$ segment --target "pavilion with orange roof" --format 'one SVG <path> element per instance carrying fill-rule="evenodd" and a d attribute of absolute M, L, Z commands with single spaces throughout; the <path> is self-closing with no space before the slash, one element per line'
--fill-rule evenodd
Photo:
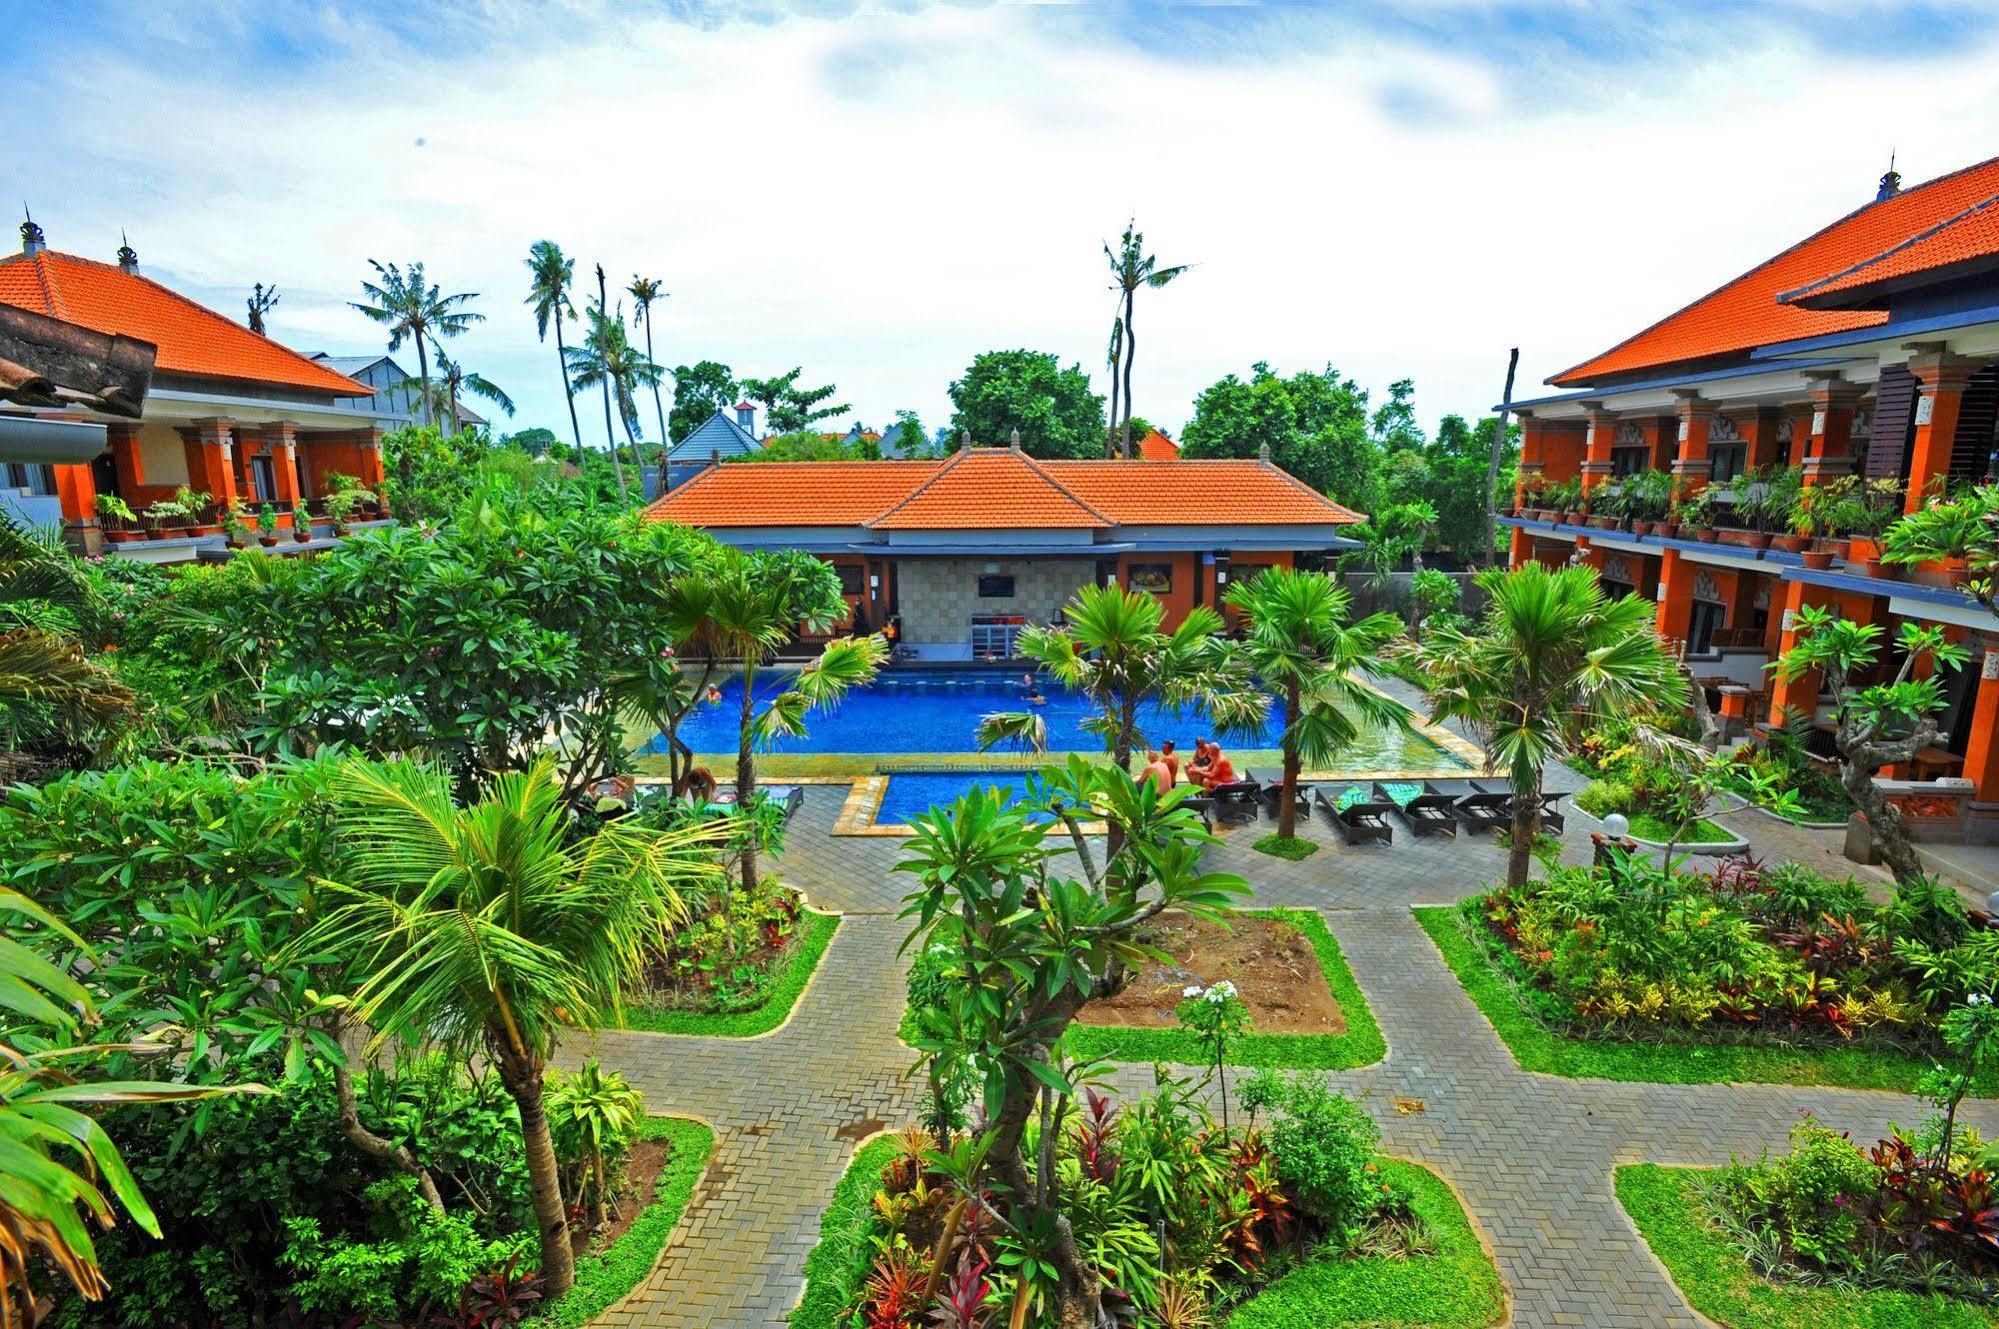
<path fill-rule="evenodd" d="M 1159 597 L 1172 627 L 1196 605 L 1219 606 L 1230 582 L 1272 565 L 1288 565 L 1357 543 L 1341 532 L 1362 520 L 1267 460 L 1041 460 L 1011 447 L 965 447 L 943 459 L 735 464 L 716 462 L 653 503 L 646 516 L 703 528 L 725 543 L 748 549 L 803 549 L 838 567 L 851 614 L 840 630 L 896 628 L 898 643 L 922 659 L 1008 658 L 1021 627 L 1054 621 L 1079 586 L 1115 583 Z"/>

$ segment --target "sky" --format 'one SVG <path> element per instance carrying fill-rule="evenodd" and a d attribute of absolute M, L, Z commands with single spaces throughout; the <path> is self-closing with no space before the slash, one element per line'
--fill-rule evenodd
<path fill-rule="evenodd" d="M 0 71 L 17 132 L 35 136 L 0 172 L 58 249 L 111 261 L 123 229 L 148 274 L 238 319 L 253 281 L 280 288 L 269 331 L 296 350 L 357 354 L 384 349 L 381 330 L 350 308 L 372 260 L 425 263 L 428 276 L 487 317 L 447 349 L 512 394 L 520 411 L 501 428 L 568 427 L 552 345 L 539 342 L 524 302 L 529 245 L 551 238 L 578 260 L 579 285 L 602 262 L 614 292 L 642 273 L 671 293 L 655 310 L 655 357 L 668 367 L 709 357 L 758 376 L 800 366 L 873 428 L 912 408 L 932 429 L 949 419 L 948 387 L 979 351 L 1027 346 L 1081 364 L 1104 393 L 1113 301 L 1103 249 L 1133 216 L 1162 263 L 1193 265 L 1175 285 L 1138 297 L 1135 409 L 1177 433 L 1202 388 L 1261 359 L 1284 372 L 1330 364 L 1375 392 L 1411 377 L 1423 423 L 1498 401 L 1509 347 L 1521 348 L 1519 396 L 1872 198 L 1891 151 L 1909 184 L 1999 153 L 1999 11 L 1989 4 L 1487 3 L 1096 5 L 567 3 L 70 3 L 0 0 L 10 14 Z M 586 441 L 603 438 L 602 404 L 579 401 Z"/>

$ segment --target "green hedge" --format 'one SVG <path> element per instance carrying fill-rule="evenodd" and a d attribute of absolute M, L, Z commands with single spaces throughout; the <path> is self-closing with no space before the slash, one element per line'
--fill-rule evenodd
<path fill-rule="evenodd" d="M 881 1171 L 895 1156 L 898 1144 L 892 1136 L 882 1136 L 862 1146 L 835 1189 L 821 1223 L 820 1238 L 805 1260 L 806 1289 L 787 1322 L 795 1329 L 836 1329 L 842 1313 L 853 1300 L 866 1275 L 870 1248 L 868 1234 Z"/>
<path fill-rule="evenodd" d="M 1435 1255 L 1423 1258 L 1317 1258 L 1285 1273 L 1235 1311 L 1227 1321 L 1228 1329 L 1312 1329 L 1316 1326 L 1345 1325 L 1426 1327 L 1430 1329 L 1480 1329 L 1505 1318 L 1506 1297 L 1503 1283 L 1452 1189 L 1429 1169 L 1403 1160 L 1381 1159 L 1383 1181 L 1399 1181 L 1411 1189 L 1414 1208 L 1436 1240 Z"/>
<path fill-rule="evenodd" d="M 1728 1329 L 1968 1329 L 1999 1324 L 1999 1315 L 1947 1298 L 1886 1290 L 1868 1291 L 1775 1284 L 1753 1272 L 1737 1246 L 1707 1222 L 1691 1185 L 1701 1170 L 1647 1165 L 1622 1166 L 1615 1171 L 1617 1197 L 1682 1294 L 1696 1310 Z"/>
<path fill-rule="evenodd" d="M 710 1129 L 700 1122 L 682 1118 L 650 1117 L 641 1124 L 640 1138 L 665 1140 L 672 1152 L 657 1180 L 654 1199 L 620 1238 L 607 1249 L 577 1259 L 575 1285 L 535 1321 L 559 1329 L 573 1329 L 587 1323 L 637 1287 L 658 1263 L 713 1149 L 714 1138 Z"/>
<path fill-rule="evenodd" d="M 1429 907 L 1412 911 L 1462 985 L 1523 1070 L 1569 1077 L 1667 1083 L 1751 1083 L 1806 1084 L 1912 1092 L 1932 1061 L 1894 1051 L 1849 1047 L 1795 1049 L 1751 1044 L 1648 1043 L 1568 1037 L 1550 1030 L 1523 1006 L 1521 987 L 1527 980 L 1517 961 L 1499 942 L 1471 935 L 1457 907 Z M 1991 1076 L 1979 1091 L 1992 1092 Z"/>
<path fill-rule="evenodd" d="M 785 966 L 765 1003 L 749 1010 L 724 1013 L 707 1013 L 636 1004 L 623 1011 L 623 1028 L 648 1032 L 719 1037 L 747 1037 L 768 1033 L 785 1022 L 839 928 L 840 916 L 806 911 Z"/>

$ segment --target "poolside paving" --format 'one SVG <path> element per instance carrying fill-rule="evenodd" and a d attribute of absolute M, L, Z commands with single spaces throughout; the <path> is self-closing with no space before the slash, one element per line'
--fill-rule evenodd
<path fill-rule="evenodd" d="M 1867 1140 L 1923 1115 L 1921 1100 L 1895 1093 L 1761 1085 L 1660 1085 L 1560 1078 L 1521 1071 L 1408 910 L 1464 898 L 1503 870 L 1503 852 L 1486 837 L 1435 842 L 1398 835 L 1392 846 L 1347 847 L 1301 819 L 1322 852 L 1295 864 L 1254 853 L 1248 845 L 1272 828 L 1267 820 L 1225 830 L 1210 866 L 1241 872 L 1255 884 L 1254 904 L 1315 908 L 1326 918 L 1389 1041 L 1379 1065 L 1329 1076 L 1336 1087 L 1359 1096 L 1382 1125 L 1385 1151 L 1428 1164 L 1457 1188 L 1508 1284 L 1516 1326 L 1693 1326 L 1708 1323 L 1686 1306 L 1612 1194 L 1613 1168 L 1627 1161 L 1706 1166 L 1781 1148 L 1803 1110 Z M 863 1138 L 912 1120 L 917 1093 L 903 1076 L 914 1056 L 894 1038 L 903 995 L 898 909 L 907 879 L 893 872 L 899 841 L 830 835 L 846 789 L 809 787 L 779 868 L 818 905 L 847 915 L 821 967 L 787 1025 L 758 1039 L 731 1040 L 614 1032 L 599 1036 L 595 1050 L 645 1091 L 651 1111 L 698 1116 L 717 1131 L 716 1154 L 660 1264 L 632 1295 L 597 1320 L 611 1327 L 781 1325 L 803 1289 L 803 1264 L 831 1190 Z M 1586 860 L 1587 819 L 1570 816 L 1564 858 Z M 1999 1102 L 1977 1102 L 1968 1117 L 1989 1135 L 1999 1131 Z M 1793 836 L 1763 837 L 1742 821 L 1757 849 L 1782 857 Z M 1150 1088 L 1150 1068 L 1126 1067 L 1116 1077 L 1128 1091 Z M 1423 1112 L 1397 1113 L 1395 1097 L 1422 1099 Z"/>

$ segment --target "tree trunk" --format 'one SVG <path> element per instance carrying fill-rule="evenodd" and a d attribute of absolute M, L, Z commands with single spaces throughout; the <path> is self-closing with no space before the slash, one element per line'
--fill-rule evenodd
<path fill-rule="evenodd" d="M 1301 776 L 1301 760 L 1295 736 L 1295 726 L 1298 716 L 1300 689 L 1297 679 L 1287 681 L 1285 692 L 1285 713 L 1286 731 L 1282 746 L 1283 756 L 1282 785 L 1279 794 L 1279 836 L 1284 839 L 1296 838 L 1296 792 Z"/>
<path fill-rule="evenodd" d="M 338 1111 L 337 1122 L 342 1135 L 362 1154 L 377 1161 L 386 1163 L 415 1178 L 422 1198 L 441 1217 L 445 1212 L 445 1207 L 433 1179 L 408 1148 L 372 1133 L 359 1122 L 357 1101 L 350 1070 L 343 1066 L 335 1066 L 333 1072 Z"/>
<path fill-rule="evenodd" d="M 573 390 L 567 369 L 566 352 L 562 338 L 561 319 L 561 310 L 557 308 L 554 318 L 556 343 L 568 410 L 571 417 L 574 441 L 579 453 L 579 466 L 583 460 L 581 456 L 582 448 L 579 423 L 574 401 Z"/>
<path fill-rule="evenodd" d="M 606 345 L 599 345 L 598 350 L 602 380 L 607 440 L 619 494 L 621 508 L 629 508 L 629 496 L 620 460 L 616 451 L 615 434 L 612 419 L 612 385 Z M 597 270 L 600 288 L 600 335 L 608 326 L 609 312 L 605 279 L 600 263 Z"/>
<path fill-rule="evenodd" d="M 668 437 L 659 380 L 656 376 L 651 385 L 655 401 L 662 451 L 660 462 L 661 470 L 661 484 L 664 485 L 665 450 L 668 442 Z M 649 304 L 645 311 L 647 362 L 657 368 L 657 362 L 654 354 L 652 325 Z"/>
<path fill-rule="evenodd" d="M 1509 407 L 1511 401 L 1520 348 L 1511 348 L 1502 401 L 1498 410 L 1496 431 L 1490 451 L 1483 506 L 1485 521 L 1485 539 L 1479 562 L 1480 566 L 1492 566 L 1496 557 L 1496 498 L 1494 494 L 1506 441 Z"/>
<path fill-rule="evenodd" d="M 427 366 L 427 354 L 423 336 L 420 331 L 415 339 L 417 352 L 419 356 L 420 378 L 426 425 L 435 424 L 434 411 Z"/>
<path fill-rule="evenodd" d="M 599 1232 L 610 1224 L 606 1192 L 606 1167 L 602 1152 L 597 1150 L 592 1156 L 592 1187 L 593 1191 L 592 1214 L 594 1228 Z"/>
<path fill-rule="evenodd" d="M 1508 885 L 1510 890 L 1517 891 L 1525 886 L 1531 870 L 1533 845 L 1539 826 L 1540 793 L 1537 779 L 1536 786 L 1530 791 L 1523 791 L 1516 786 L 1514 790 L 1514 806 L 1508 862 Z"/>
<path fill-rule="evenodd" d="M 1115 320 L 1114 333 L 1118 348 L 1110 365 L 1112 390 L 1110 405 L 1109 426 L 1106 432 L 1103 451 L 1106 459 L 1113 457 L 1111 435 L 1118 428 L 1124 334 L 1122 320 Z"/>
<path fill-rule="evenodd" d="M 1911 885 L 1926 875 L 1919 856 L 1897 809 L 1888 800 L 1876 783 L 1873 772 L 1886 762 L 1869 760 L 1869 748 L 1862 747 L 1841 763 L 1841 785 L 1865 818 L 1875 845 L 1898 885 Z"/>
<path fill-rule="evenodd" d="M 1125 353 L 1122 367 L 1123 385 L 1123 416 L 1120 426 L 1121 456 L 1128 461 L 1131 456 L 1130 420 L 1132 413 L 1132 363 L 1135 358 L 1136 337 L 1133 323 L 1134 301 L 1133 290 L 1126 290 L 1125 339 Z"/>
<path fill-rule="evenodd" d="M 746 654 L 743 664 L 742 682 L 743 690 L 739 726 L 739 745 L 736 786 L 737 809 L 741 813 L 747 811 L 755 790 L 755 776 L 752 746 L 752 733 L 754 714 L 754 669 L 751 661 Z M 742 849 L 740 877 L 744 891 L 754 894 L 757 877 L 757 845 L 753 831 Z"/>
<path fill-rule="evenodd" d="M 625 433 L 634 456 L 635 466 L 639 467 L 639 480 L 642 487 L 643 484 L 643 468 L 639 464 L 639 455 L 630 419 L 626 418 L 621 418 Z M 661 482 L 663 486 L 664 481 L 662 476 Z M 665 463 L 662 456 L 662 465 Z"/>
<path fill-rule="evenodd" d="M 574 1261 L 567 1218 L 560 1185 L 560 1173 L 552 1143 L 543 1100 L 543 1069 L 537 1062 L 507 1050 L 495 1058 L 502 1083 L 517 1105 L 530 1183 L 531 1201 L 538 1229 L 540 1248 L 540 1269 L 546 1296 L 553 1298 L 568 1290 L 575 1281 Z"/>

